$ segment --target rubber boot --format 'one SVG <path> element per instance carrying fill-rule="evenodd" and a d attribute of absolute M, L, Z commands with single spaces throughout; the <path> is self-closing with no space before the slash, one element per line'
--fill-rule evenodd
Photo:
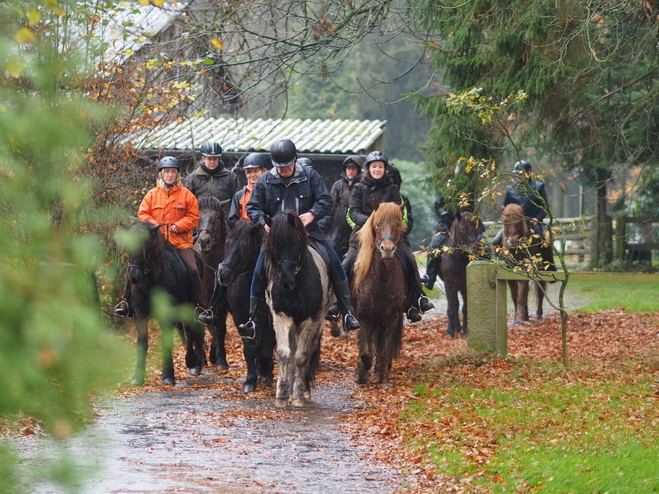
<path fill-rule="evenodd" d="M 345 331 L 348 332 L 356 331 L 360 328 L 359 323 L 352 312 L 349 283 L 348 279 L 344 279 L 334 286 L 334 290 L 336 295 L 338 305 L 343 316 L 343 326 Z"/>

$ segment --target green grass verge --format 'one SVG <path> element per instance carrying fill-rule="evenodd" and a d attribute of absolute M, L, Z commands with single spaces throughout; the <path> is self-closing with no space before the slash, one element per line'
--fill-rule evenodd
<path fill-rule="evenodd" d="M 603 372 L 593 364 L 577 364 L 569 374 L 559 367 L 531 362 L 518 362 L 501 372 L 501 365 L 449 365 L 440 373 L 428 374 L 424 383 L 415 388 L 418 398 L 407 406 L 402 418 L 410 425 L 408 444 L 422 453 L 427 467 L 451 477 L 467 478 L 476 492 L 611 493 L 617 492 L 634 493 L 659 492 L 659 411 L 657 405 L 657 386 L 650 372 L 638 372 L 636 364 L 620 364 Z"/>
<path fill-rule="evenodd" d="M 659 311 L 659 284 L 647 283 L 607 283 L 585 282 L 569 282 L 567 287 L 566 296 L 576 295 L 590 302 L 580 309 L 586 311 L 597 311 L 622 308 L 630 312 L 644 312 Z"/>

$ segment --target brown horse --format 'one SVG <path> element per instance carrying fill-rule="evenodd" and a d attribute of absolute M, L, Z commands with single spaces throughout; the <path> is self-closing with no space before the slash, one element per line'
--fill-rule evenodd
<path fill-rule="evenodd" d="M 503 229 L 502 246 L 499 250 L 499 255 L 509 266 L 519 268 L 528 273 L 535 259 L 541 261 L 540 250 L 542 240 L 530 231 L 521 206 L 514 204 L 508 204 L 504 209 L 502 217 Z M 529 319 L 528 308 L 529 280 L 517 281 L 512 280 L 508 281 L 515 310 L 514 326 L 518 326 Z M 543 302 L 546 285 L 545 281 L 533 281 L 533 291 L 537 302 L 536 317 L 539 321 L 543 315 Z"/>
<path fill-rule="evenodd" d="M 407 287 L 404 268 L 395 253 L 398 244 L 402 239 L 402 233 L 405 228 L 402 218 L 402 206 L 394 203 L 377 203 L 374 211 L 358 233 L 360 247 L 355 264 L 352 285 L 352 294 L 356 317 L 360 320 L 359 341 L 359 354 L 356 369 L 358 384 L 367 384 L 372 367 L 378 383 L 385 389 L 389 387 L 389 371 L 393 357 L 397 357 L 402 346 L 403 314 L 407 304 Z"/>
<path fill-rule="evenodd" d="M 485 227 L 478 217 L 470 212 L 461 212 L 456 215 L 450 229 L 449 238 L 446 245 L 447 250 L 441 254 L 441 263 L 440 276 L 444 282 L 444 288 L 447 300 L 447 310 L 448 322 L 447 335 L 451 337 L 461 333 L 466 337 L 468 332 L 467 323 L 467 288 L 466 269 L 469 262 L 477 256 L 483 256 L 484 247 L 480 240 Z M 462 326 L 459 319 L 460 305 L 458 294 L 462 295 Z"/>

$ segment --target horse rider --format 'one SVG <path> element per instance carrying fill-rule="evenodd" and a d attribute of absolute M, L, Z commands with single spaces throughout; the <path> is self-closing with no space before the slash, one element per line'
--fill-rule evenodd
<path fill-rule="evenodd" d="M 138 218 L 142 221 L 148 221 L 156 225 L 160 225 L 160 229 L 166 241 L 176 248 L 187 266 L 191 275 L 193 287 L 193 299 L 198 307 L 203 310 L 207 303 L 203 298 L 203 294 L 193 246 L 193 238 L 192 231 L 197 225 L 199 218 L 199 210 L 197 200 L 193 193 L 184 186 L 181 180 L 179 162 L 174 156 L 164 156 L 157 165 L 158 174 L 157 185 L 146 193 L 139 207 Z M 115 315 L 126 316 L 130 314 L 129 296 L 130 288 L 130 282 L 127 278 L 123 298 L 114 309 Z"/>
<path fill-rule="evenodd" d="M 202 161 L 198 167 L 184 179 L 184 185 L 199 199 L 204 196 L 209 195 L 216 197 L 219 201 L 227 201 L 233 198 L 234 194 L 240 189 L 240 182 L 238 176 L 234 173 L 226 168 L 224 163 L 221 159 L 222 151 L 220 144 L 216 142 L 208 141 L 201 145 L 200 150 L 202 157 Z M 229 201 L 224 206 L 225 215 L 229 215 Z"/>
<path fill-rule="evenodd" d="M 412 207 L 408 197 L 401 192 L 402 178 L 400 171 L 393 163 L 390 163 L 387 169 L 387 173 L 390 178 L 391 182 L 398 186 L 402 202 L 405 203 L 405 207 L 403 211 L 403 221 L 407 227 L 403 234 L 405 243 L 411 250 L 411 245 L 409 241 L 409 237 L 414 225 L 414 220 L 412 214 Z"/>
<path fill-rule="evenodd" d="M 232 227 L 238 221 L 243 220 L 250 221 L 246 208 L 247 203 L 251 197 L 254 186 L 261 175 L 267 171 L 266 159 L 264 155 L 257 153 L 250 153 L 243 159 L 242 168 L 244 170 L 247 180 L 247 185 L 233 195 L 228 220 L 228 224 Z M 220 285 L 216 278 L 213 294 L 209 305 L 209 310 L 199 314 L 198 319 L 202 324 L 209 325 L 213 323 L 214 314 L 221 312 L 221 304 L 225 303 L 226 291 L 226 287 Z"/>
<path fill-rule="evenodd" d="M 503 201 L 503 208 L 509 204 L 516 204 L 521 207 L 528 222 L 530 231 L 544 240 L 548 239 L 547 226 L 542 222 L 549 212 L 548 201 L 544 182 L 534 177 L 531 164 L 527 160 L 516 161 L 513 167 L 513 172 L 515 176 L 515 182 L 507 186 Z M 542 246 L 540 250 L 543 260 L 548 263 L 548 271 L 556 270 L 551 246 Z M 503 229 L 493 239 L 493 246 L 500 246 L 502 242 Z"/>
<path fill-rule="evenodd" d="M 452 212 L 445 208 L 445 200 L 439 195 L 434 202 L 434 207 L 435 213 L 438 218 L 438 222 L 436 226 L 436 232 L 431 241 L 429 248 L 429 253 L 427 258 L 426 273 L 422 278 L 422 282 L 428 289 L 432 289 L 440 270 L 442 249 L 448 239 L 451 226 L 455 218 Z"/>
<path fill-rule="evenodd" d="M 356 233 L 364 224 L 373 211 L 374 200 L 381 202 L 394 202 L 398 204 L 403 204 L 398 186 L 392 182 L 387 172 L 389 164 L 387 157 L 381 151 L 373 151 L 366 156 L 365 163 L 366 171 L 361 181 L 354 186 L 349 205 L 349 216 L 355 225 L 350 241 L 350 247 L 344 261 L 344 268 L 349 271 L 358 248 L 358 242 Z M 421 314 L 434 308 L 434 304 L 425 296 L 416 264 L 416 260 L 409 247 L 403 242 L 398 245 L 396 252 L 404 267 L 408 288 L 408 302 L 407 317 L 410 322 L 417 322 L 421 320 Z"/>
<path fill-rule="evenodd" d="M 310 239 L 323 246 L 330 256 L 329 275 L 343 319 L 344 329 L 348 332 L 358 330 L 360 325 L 352 312 L 348 279 L 337 255 L 318 225 L 318 219 L 322 218 L 331 208 L 331 198 L 321 177 L 311 166 L 303 166 L 297 163 L 297 152 L 295 144 L 289 139 L 278 139 L 272 144 L 270 155 L 273 168 L 258 179 L 246 208 L 249 216 L 253 222 L 261 226 L 268 232 L 269 228 L 265 221 L 266 216 L 273 217 L 278 211 L 295 210 L 306 229 Z M 250 317 L 245 327 L 253 330 L 254 325 L 253 318 L 258 304 L 263 298 L 265 290 L 263 272 L 263 251 L 260 251 L 250 289 Z"/>
<path fill-rule="evenodd" d="M 229 225 L 233 225 L 237 220 L 250 220 L 246 210 L 246 206 L 251 196 L 254 186 L 261 175 L 267 172 L 267 164 L 265 155 L 257 153 L 249 153 L 243 160 L 242 168 L 245 173 L 247 181 L 247 185 L 233 195 L 228 218 Z"/>
<path fill-rule="evenodd" d="M 363 163 L 362 157 L 355 155 L 351 155 L 344 159 L 342 166 L 342 172 L 340 178 L 331 186 L 330 195 L 333 201 L 333 208 L 325 217 L 320 220 L 319 225 L 324 232 L 329 232 L 332 228 L 335 221 L 337 222 L 336 230 L 342 227 L 352 230 L 346 218 L 351 194 L 354 186 L 360 182 Z M 333 242 L 334 250 L 346 252 L 347 248 L 347 244 L 342 247 Z"/>

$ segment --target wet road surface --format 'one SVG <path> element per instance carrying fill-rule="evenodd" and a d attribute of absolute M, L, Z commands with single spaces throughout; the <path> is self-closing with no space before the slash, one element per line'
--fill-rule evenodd
<path fill-rule="evenodd" d="M 359 409 L 348 393 L 355 385 L 350 381 L 321 384 L 312 389 L 312 402 L 304 409 L 289 408 L 282 410 L 274 408 L 274 388 L 247 395 L 237 393 L 241 384 L 210 372 L 200 377 L 180 382 L 170 391 L 149 391 L 115 400 L 100 407 L 98 421 L 85 437 L 76 439 L 73 447 L 78 458 L 88 458 L 100 467 L 99 473 L 82 487 L 81 492 L 92 494 L 119 493 L 336 493 L 393 492 L 400 482 L 395 472 L 367 457 L 364 448 L 356 445 L 341 431 L 339 417 Z M 43 483 L 36 492 L 46 494 L 64 492 Z"/>

